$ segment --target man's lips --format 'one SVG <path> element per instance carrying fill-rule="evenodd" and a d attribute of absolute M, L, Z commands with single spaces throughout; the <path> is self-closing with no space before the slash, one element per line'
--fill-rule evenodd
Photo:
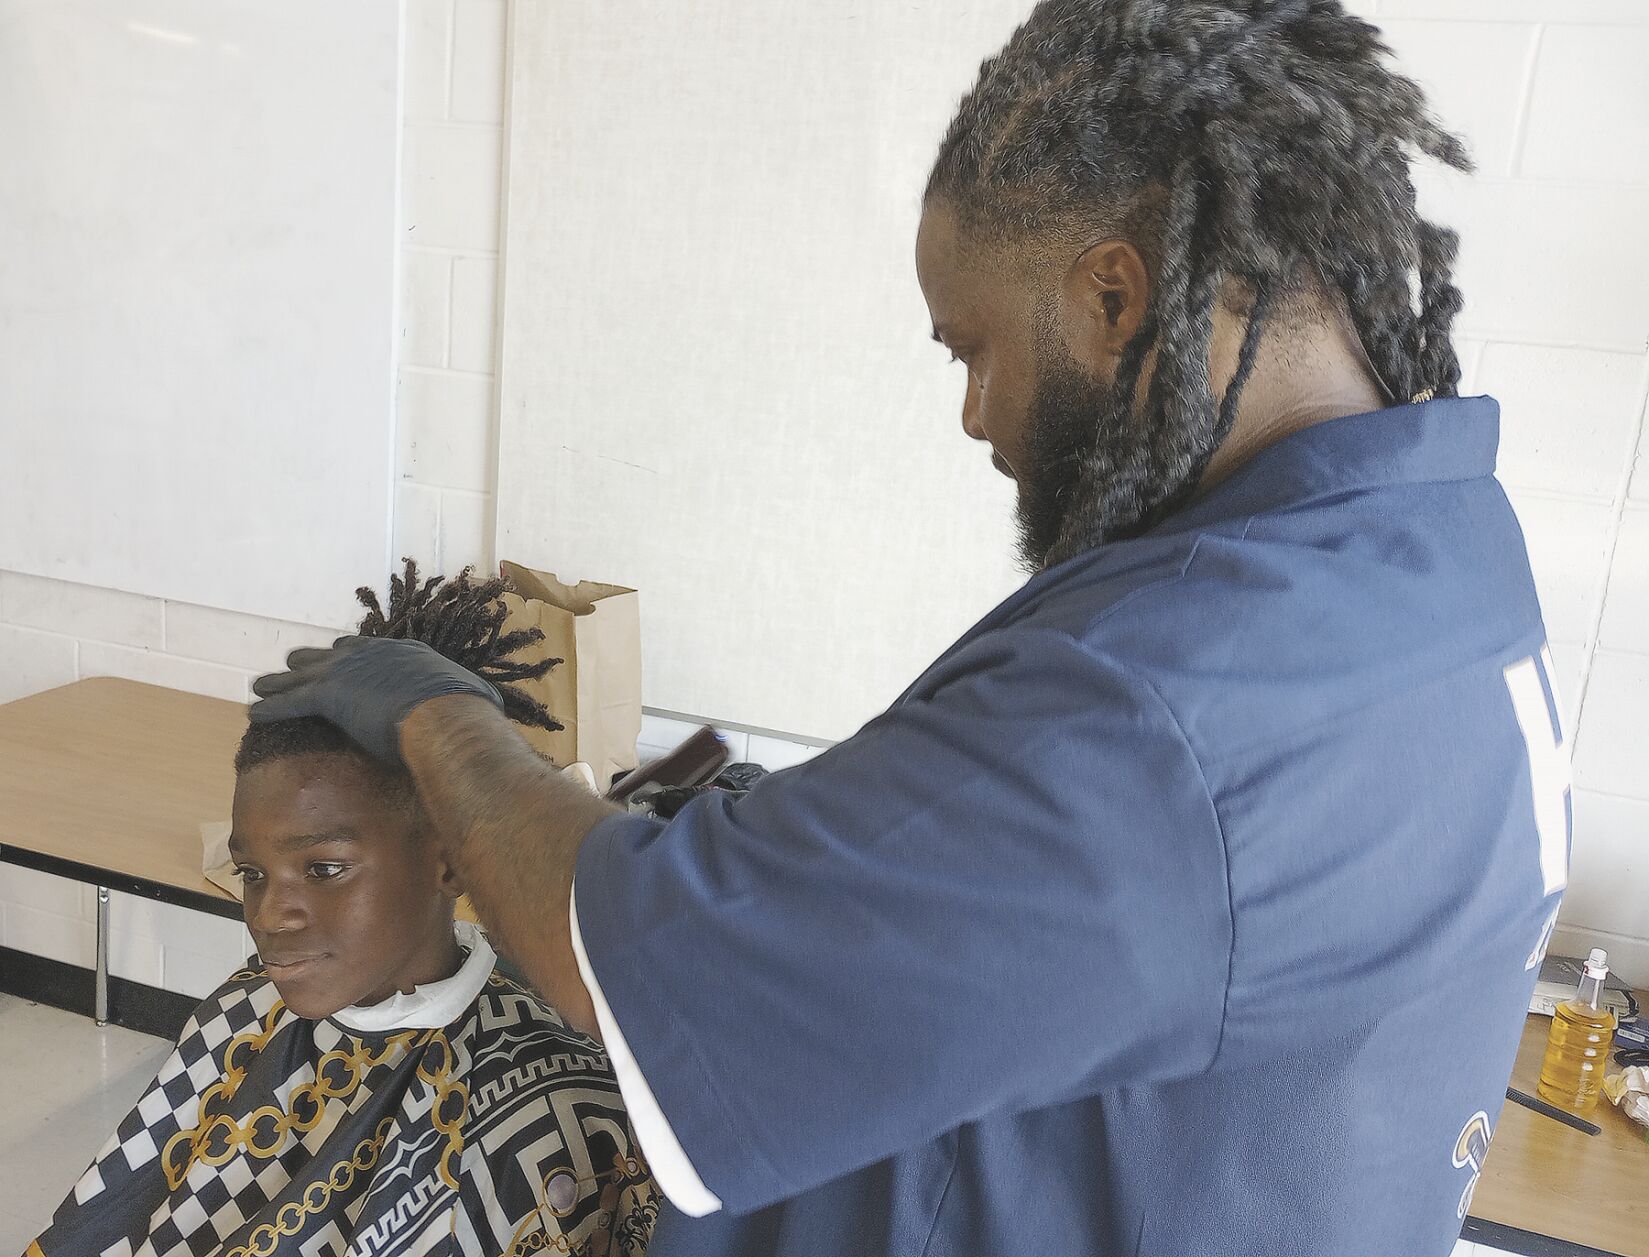
<path fill-rule="evenodd" d="M 1011 466 L 998 454 L 993 452 L 991 456 L 992 465 L 1002 474 L 1010 478 L 1015 478 Z"/>

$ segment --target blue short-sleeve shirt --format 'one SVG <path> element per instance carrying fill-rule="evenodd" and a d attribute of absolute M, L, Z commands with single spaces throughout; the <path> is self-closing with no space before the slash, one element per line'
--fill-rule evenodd
<path fill-rule="evenodd" d="M 590 968 L 671 1128 L 723 1210 L 695 1220 L 667 1208 L 654 1236 L 652 1257 L 815 1257 L 827 1253 L 980 1257 L 1027 1253 L 1103 1255 L 1447 1253 L 1461 1225 L 1505 1084 L 1568 860 L 1567 768 L 1541 618 L 1518 523 L 1493 474 L 1499 411 L 1490 398 L 1438 400 L 1320 424 L 1273 444 L 1209 493 L 1138 539 L 1102 546 L 1036 576 L 946 652 L 890 710 L 814 761 L 770 777 L 743 799 L 701 798 L 669 824 L 618 816 L 589 835 L 577 871 L 577 913 Z"/>

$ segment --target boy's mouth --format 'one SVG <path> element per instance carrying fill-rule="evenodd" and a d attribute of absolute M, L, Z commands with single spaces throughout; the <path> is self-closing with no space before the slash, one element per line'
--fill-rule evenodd
<path fill-rule="evenodd" d="M 322 953 L 304 956 L 286 956 L 278 959 L 266 956 L 262 957 L 266 971 L 272 979 L 284 980 L 302 976 L 319 961 L 325 958 Z"/>

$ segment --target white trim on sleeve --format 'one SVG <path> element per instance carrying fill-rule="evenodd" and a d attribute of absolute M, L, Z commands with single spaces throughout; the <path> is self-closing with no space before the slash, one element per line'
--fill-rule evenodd
<path fill-rule="evenodd" d="M 607 1053 L 613 1068 L 637 1139 L 660 1189 L 675 1207 L 688 1217 L 701 1217 L 720 1210 L 722 1201 L 706 1187 L 677 1138 L 633 1056 L 589 964 L 578 921 L 575 881 L 570 901 L 571 940 L 581 977 L 592 1001 Z"/>

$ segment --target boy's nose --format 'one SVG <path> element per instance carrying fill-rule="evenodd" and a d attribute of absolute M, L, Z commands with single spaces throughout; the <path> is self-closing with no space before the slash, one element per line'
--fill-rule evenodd
<path fill-rule="evenodd" d="M 246 920 L 249 931 L 256 937 L 289 933 L 306 925 L 308 914 L 301 895 L 273 886 L 258 891 L 255 902 L 248 896 Z"/>

